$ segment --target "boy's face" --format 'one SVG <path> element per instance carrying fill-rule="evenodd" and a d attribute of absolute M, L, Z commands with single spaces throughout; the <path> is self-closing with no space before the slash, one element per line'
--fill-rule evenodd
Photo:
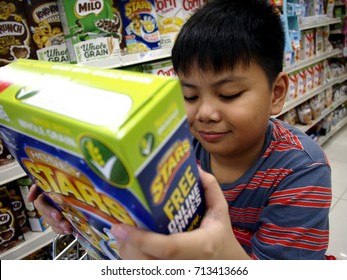
<path fill-rule="evenodd" d="M 191 73 L 186 76 L 178 73 L 181 83 L 185 100 L 186 110 L 191 132 L 211 155 L 217 156 L 228 157 L 258 156 L 263 146 L 268 121 L 270 116 L 277 113 L 273 108 L 274 96 L 273 91 L 270 87 L 264 72 L 258 65 L 254 64 L 250 67 L 246 68 L 240 66 L 231 71 L 227 71 L 217 74 L 213 72 L 201 72 L 198 67 L 193 66 Z"/>

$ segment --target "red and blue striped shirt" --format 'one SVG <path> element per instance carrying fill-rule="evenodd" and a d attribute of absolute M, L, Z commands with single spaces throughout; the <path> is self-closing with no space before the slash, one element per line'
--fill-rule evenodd
<path fill-rule="evenodd" d="M 271 119 L 268 125 L 265 142 L 261 157 L 257 161 L 245 174 L 235 181 L 228 184 L 220 184 L 229 206 L 229 213 L 235 235 L 239 242 L 250 256 L 255 259 L 324 259 L 329 239 L 329 226 L 328 217 L 331 200 L 331 170 L 327 159 L 321 147 L 304 133 L 276 119 Z M 208 154 L 198 142 L 195 147 L 197 158 L 204 170 L 212 174 Z"/>

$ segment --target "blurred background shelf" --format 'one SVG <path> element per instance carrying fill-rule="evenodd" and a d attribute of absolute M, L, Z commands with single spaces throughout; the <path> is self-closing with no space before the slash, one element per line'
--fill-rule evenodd
<path fill-rule="evenodd" d="M 0 260 L 18 260 L 23 258 L 43 247 L 47 245 L 52 243 L 53 239 L 58 235 L 50 228 L 48 228 L 43 232 L 29 232 L 24 234 L 25 241 L 22 243 L 0 254 Z"/>
<path fill-rule="evenodd" d="M 26 176 L 26 174 L 24 171 L 17 162 L 13 162 L 2 166 L 0 166 L 0 185 L 2 185 L 12 181 L 20 178 L 24 176 Z"/>

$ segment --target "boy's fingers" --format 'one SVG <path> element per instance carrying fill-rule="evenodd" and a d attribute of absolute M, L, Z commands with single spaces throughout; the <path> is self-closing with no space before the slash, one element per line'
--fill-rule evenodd
<path fill-rule="evenodd" d="M 160 259 L 187 259 L 187 251 L 189 255 L 195 250 L 200 238 L 194 232 L 190 232 L 188 236 L 186 233 L 167 235 L 150 232 L 130 226 L 122 224 L 112 226 L 111 231 L 116 238 L 119 243 L 120 243 L 121 251 L 129 251 L 129 247 L 135 248 L 140 252 L 136 252 L 130 255 L 126 253 L 125 257 L 132 259 L 137 259 L 139 255 Z M 199 256 L 192 256 L 192 258 L 199 258 Z"/>
<path fill-rule="evenodd" d="M 41 193 L 41 192 L 36 185 L 32 185 L 29 190 L 29 192 L 27 196 L 28 201 L 30 202 L 34 202 Z"/>

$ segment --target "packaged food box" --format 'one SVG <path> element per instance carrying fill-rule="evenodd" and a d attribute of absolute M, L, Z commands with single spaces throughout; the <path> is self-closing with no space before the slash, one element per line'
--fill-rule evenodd
<path fill-rule="evenodd" d="M 175 73 L 171 60 L 169 60 L 165 59 L 165 60 L 147 63 L 142 65 L 143 72 L 145 73 L 149 73 L 157 75 L 175 77 L 177 77 L 176 73 Z"/>
<path fill-rule="evenodd" d="M 60 18 L 62 23 L 65 38 L 71 62 L 76 62 L 80 64 L 86 64 L 102 62 L 109 63 L 116 65 L 120 63 L 120 49 L 118 37 L 118 26 L 119 22 L 116 22 L 113 11 L 112 0 L 73 0 L 69 1 L 57 0 Z"/>
<path fill-rule="evenodd" d="M 4 165 L 10 164 L 10 163 L 14 162 L 14 158 L 6 147 L 0 137 L 0 167 Z M 1 104 L 0 107 L 1 109 Z"/>
<path fill-rule="evenodd" d="M 153 50 L 159 49 L 161 48 L 160 41 L 160 35 L 158 27 L 158 22 L 154 0 L 119 0 L 120 9 L 123 21 L 124 27 L 125 36 L 127 48 L 127 53 L 130 54 L 146 52 Z"/>
<path fill-rule="evenodd" d="M 158 21 L 158 26 L 160 35 L 161 47 L 164 48 L 172 48 L 175 40 L 179 32 L 185 21 L 186 14 L 183 6 L 183 2 L 187 2 L 189 1 L 177 0 L 173 0 L 169 1 L 163 0 L 155 0 L 155 4 Z"/>
<path fill-rule="evenodd" d="M 7 190 L 9 194 L 10 200 L 12 205 L 12 209 L 14 213 L 14 216 L 23 234 L 30 231 L 30 227 L 28 221 L 25 207 L 23 199 L 20 191 L 18 185 L 14 182 L 12 181 L 6 185 Z"/>
<path fill-rule="evenodd" d="M 192 230 L 198 226 L 204 213 L 204 199 L 186 117 L 181 89 L 177 79 L 140 73 L 117 70 L 105 70 L 77 65 L 29 60 L 21 60 L 0 69 L 0 101 L 2 105 L 0 123 L 0 133 L 10 150 L 27 173 L 42 190 L 49 199 L 73 225 L 76 236 L 94 257 L 106 259 L 118 258 L 116 242 L 108 232 L 112 224 L 123 223 L 166 234 Z"/>
<path fill-rule="evenodd" d="M 23 242 L 24 241 L 24 237 L 19 226 L 14 213 L 11 202 L 9 194 L 5 185 L 0 186 L 0 253 L 1 253 Z"/>
<path fill-rule="evenodd" d="M 29 189 L 33 183 L 31 179 L 26 176 L 24 177 L 16 180 L 15 182 L 19 189 L 23 200 L 27 218 L 31 231 L 36 232 L 42 232 L 46 230 L 49 226 L 44 222 L 42 217 L 38 210 L 35 208 L 34 203 L 28 201 L 27 197 L 29 193 Z"/>
<path fill-rule="evenodd" d="M 69 55 L 65 41 L 57 4 L 56 0 L 24 0 L 24 6 L 29 26 L 36 49 L 37 56 L 39 60 L 54 62 L 69 62 Z"/>
<path fill-rule="evenodd" d="M 25 12 L 23 6 L 23 2 L 20 0 L 0 0 L 0 67 L 21 58 L 31 58 L 35 59 L 37 58 L 31 35 L 26 18 Z"/>

